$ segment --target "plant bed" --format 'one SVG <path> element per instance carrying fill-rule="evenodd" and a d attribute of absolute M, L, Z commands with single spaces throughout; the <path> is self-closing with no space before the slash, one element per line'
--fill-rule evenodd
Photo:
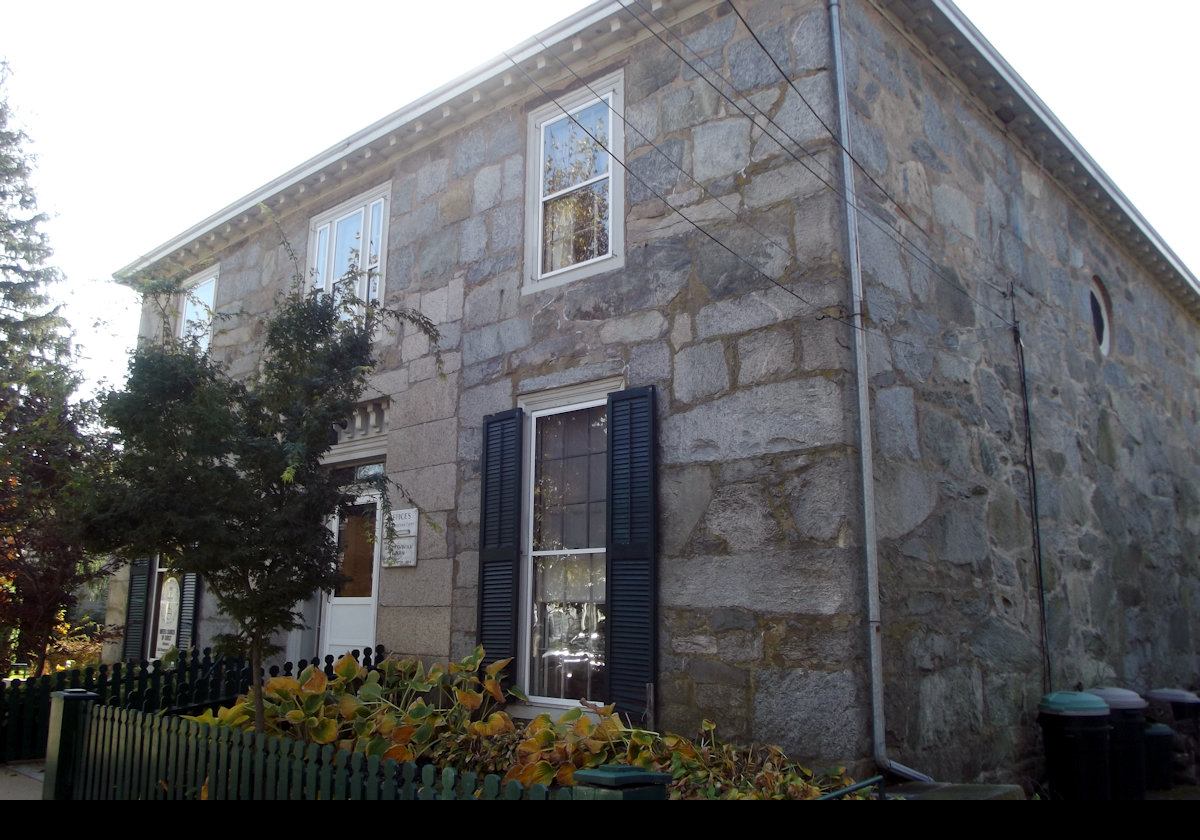
<path fill-rule="evenodd" d="M 363 754 L 484 775 L 493 773 L 526 785 L 571 786 L 577 770 L 616 764 L 669 773 L 671 799 L 812 799 L 854 784 L 841 767 L 819 774 L 791 760 L 776 746 L 736 746 L 719 740 L 716 724 L 706 720 L 697 739 L 627 726 L 611 707 L 584 703 L 554 719 L 545 713 L 529 721 L 515 721 L 503 707 L 509 699 L 526 700 L 521 691 L 502 687 L 506 659 L 481 669 L 484 651 L 481 647 L 459 662 L 425 668 L 419 659 L 388 659 L 370 671 L 347 655 L 334 664 L 332 678 L 310 665 L 296 677 L 274 677 L 264 685 L 262 701 L 266 734 L 285 736 Z M 256 698 L 244 695 L 232 706 L 188 719 L 246 730 L 253 729 Z"/>

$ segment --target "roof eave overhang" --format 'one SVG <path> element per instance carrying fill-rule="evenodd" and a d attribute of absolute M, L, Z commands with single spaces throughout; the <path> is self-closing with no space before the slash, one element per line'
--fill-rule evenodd
<path fill-rule="evenodd" d="M 523 74 L 516 68 L 533 62 L 533 67 L 553 76 L 555 68 L 537 58 L 549 49 L 568 41 L 574 59 L 586 59 L 605 50 L 605 39 L 578 39 L 578 35 L 606 23 L 614 38 L 623 34 L 616 17 L 624 7 L 618 0 L 600 0 L 585 8 L 482 65 L 418 99 L 329 148 L 203 220 L 114 273 L 116 281 L 136 286 L 139 277 L 159 264 L 172 259 L 222 229 L 257 215 L 261 206 L 272 207 L 276 198 L 301 185 L 339 168 L 347 160 L 366 153 L 380 143 L 395 145 L 407 134 L 423 132 L 434 134 L 460 124 L 466 115 L 464 106 L 478 104 L 478 111 L 488 107 L 488 98 L 477 93 L 490 85 L 507 87 Z M 687 0 L 670 4 L 676 12 L 714 5 L 718 0 Z M 662 0 L 654 0 L 651 7 L 657 10 L 664 5 Z"/>
<path fill-rule="evenodd" d="M 950 0 L 872 0 L 903 24 L 907 30 L 979 97 L 1003 125 L 1081 204 L 1093 212 L 1121 243 L 1167 287 L 1194 317 L 1200 318 L 1200 282 L 1035 93 Z M 472 107 L 481 112 L 492 98 L 479 93 L 491 87 L 508 87 L 521 72 L 514 64 L 553 74 L 553 69 L 540 59 L 548 49 L 569 41 L 574 59 L 592 59 L 612 45 L 609 41 L 628 35 L 620 31 L 621 0 L 600 0 L 486 63 L 396 111 L 255 190 L 119 270 L 114 278 L 132 286 L 143 273 L 206 240 L 245 221 L 307 183 L 348 166 L 347 161 L 370 156 L 373 147 L 395 145 L 425 130 L 434 136 L 460 124 Z M 677 20 L 714 4 L 718 0 L 652 0 L 655 9 L 669 4 Z M 607 23 L 612 39 L 595 38 L 596 27 Z M 591 30 L 586 40 L 578 36 Z"/>
<path fill-rule="evenodd" d="M 1019 140 L 1033 156 L 1080 204 L 1094 214 L 1118 241 L 1158 279 L 1194 317 L 1200 318 L 1200 282 L 1157 232 L 1030 87 L 950 0 L 873 0 L 893 16 L 980 99 L 1010 135 Z"/>

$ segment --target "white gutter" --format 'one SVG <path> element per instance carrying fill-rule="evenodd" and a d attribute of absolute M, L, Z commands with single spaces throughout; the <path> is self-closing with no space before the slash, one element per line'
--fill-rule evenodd
<path fill-rule="evenodd" d="M 853 315 L 863 516 L 863 538 L 866 567 L 873 753 L 876 764 L 880 768 L 914 780 L 933 782 L 932 778 L 889 759 L 887 755 L 882 654 L 882 627 L 879 588 L 878 540 L 875 511 L 872 431 L 864 314 L 865 306 L 858 238 L 858 225 L 849 122 L 849 111 L 841 44 L 840 11 L 839 0 L 828 0 L 833 54 L 833 70 L 839 114 L 848 248 L 847 253 L 851 279 Z"/>

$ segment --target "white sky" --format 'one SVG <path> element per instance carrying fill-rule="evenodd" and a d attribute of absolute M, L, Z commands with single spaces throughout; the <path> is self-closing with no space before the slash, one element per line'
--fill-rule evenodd
<path fill-rule="evenodd" d="M 481 64 L 586 4 L 575 0 L 457 0 L 444 6 L 407 0 L 350 4 L 336 14 L 329 3 L 212 0 L 202 3 L 57 1 L 6 4 L 0 49 L 12 72 L 4 91 L 39 160 L 34 183 L 42 209 L 54 216 L 47 228 L 67 281 L 62 290 L 92 377 L 119 384 L 136 329 L 133 294 L 108 281 L 114 271 L 287 170 L 441 84 Z M 1187 264 L 1200 271 L 1199 175 L 1190 154 L 1200 127 L 1192 91 L 1196 75 L 1190 42 L 1200 27 L 1200 4 L 1185 0 L 1142 0 L 1135 11 L 1115 0 L 960 0 L 961 7 Z"/>

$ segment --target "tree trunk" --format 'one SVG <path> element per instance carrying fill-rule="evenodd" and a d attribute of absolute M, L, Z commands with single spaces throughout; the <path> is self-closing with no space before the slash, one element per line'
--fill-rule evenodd
<path fill-rule="evenodd" d="M 254 699 L 255 719 L 255 734 L 262 734 L 265 730 L 265 711 L 263 705 L 263 663 L 262 659 L 263 641 L 257 634 L 251 639 L 252 678 L 251 691 Z"/>

